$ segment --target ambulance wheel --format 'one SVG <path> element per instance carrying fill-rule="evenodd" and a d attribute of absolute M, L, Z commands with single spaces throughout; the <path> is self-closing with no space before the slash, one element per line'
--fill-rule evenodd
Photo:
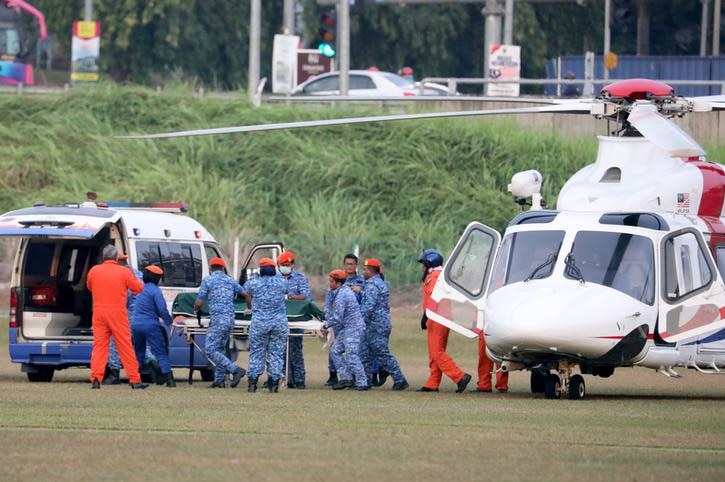
<path fill-rule="evenodd" d="M 530 383 L 531 393 L 545 393 L 545 384 L 548 373 L 540 370 L 531 370 Z"/>
<path fill-rule="evenodd" d="M 215 374 L 214 369 L 208 368 L 199 369 L 201 377 L 203 381 L 208 382 L 214 381 L 215 377 Z"/>
<path fill-rule="evenodd" d="M 34 366 L 32 371 L 27 371 L 27 377 L 30 382 L 51 382 L 53 378 L 55 369 L 53 367 L 39 366 Z"/>
<path fill-rule="evenodd" d="M 545 383 L 545 389 L 544 391 L 546 399 L 556 399 L 560 398 L 561 392 L 561 386 L 560 381 L 558 376 L 553 374 L 549 374 L 546 378 Z"/>
<path fill-rule="evenodd" d="M 574 375 L 570 378 L 569 385 L 569 399 L 574 400 L 579 400 L 584 398 L 585 394 L 585 383 L 583 377 L 580 375 Z"/>

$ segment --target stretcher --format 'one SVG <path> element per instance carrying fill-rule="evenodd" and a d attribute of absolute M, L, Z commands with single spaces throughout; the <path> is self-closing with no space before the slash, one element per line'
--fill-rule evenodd
<path fill-rule="evenodd" d="M 198 313 L 193 311 L 193 303 L 196 298 L 196 293 L 181 293 L 176 298 L 172 307 L 173 324 L 171 333 L 181 333 L 189 345 L 189 370 L 188 383 L 192 384 L 194 368 L 195 348 L 206 357 L 204 348 L 195 340 L 197 336 L 207 334 L 210 320 L 207 309 L 206 303 Z M 323 312 L 314 303 L 304 300 L 286 300 L 288 324 L 290 331 L 287 343 L 287 353 L 289 353 L 289 337 L 298 336 L 314 336 L 326 342 L 329 331 L 323 328 Z M 243 301 L 235 301 L 235 320 L 230 339 L 247 340 L 251 323 L 251 312 Z M 279 384 L 284 385 L 289 377 L 289 357 L 286 358 L 285 377 Z M 207 358 L 210 364 L 215 365 L 212 361 Z"/>

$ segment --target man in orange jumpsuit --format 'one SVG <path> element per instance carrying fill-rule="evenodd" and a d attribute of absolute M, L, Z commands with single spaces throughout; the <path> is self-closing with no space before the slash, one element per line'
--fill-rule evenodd
<path fill-rule="evenodd" d="M 427 318 L 425 310 L 439 276 L 442 271 L 443 258 L 440 252 L 434 249 L 426 249 L 420 254 L 418 261 L 424 266 L 423 283 L 423 316 L 421 320 L 421 328 L 428 331 L 427 337 L 429 357 L 430 376 L 422 387 L 416 390 L 422 392 L 437 392 L 442 378 L 444 372 L 457 386 L 456 392 L 460 393 L 464 391 L 471 380 L 471 375 L 463 372 L 446 352 L 447 343 L 450 329 Z"/>
<path fill-rule="evenodd" d="M 145 389 L 149 385 L 141 382 L 137 360 L 132 343 L 127 311 L 127 289 L 137 296 L 145 287 L 130 269 L 117 264 L 118 249 L 109 244 L 102 250 L 103 263 L 95 266 L 89 271 L 87 278 L 87 286 L 93 297 L 93 315 L 92 322 L 94 339 L 91 360 L 91 374 L 92 388 L 100 390 L 105 371 L 109 349 L 110 335 L 114 337 L 123 367 L 128 376 L 131 387 L 135 389 Z"/>
<path fill-rule="evenodd" d="M 478 375 L 477 392 L 492 392 L 492 385 L 491 374 L 494 368 L 494 363 L 490 360 L 486 354 L 485 336 L 483 332 L 479 333 L 478 351 Z M 501 364 L 496 364 L 496 380 L 495 387 L 498 392 L 505 393 L 508 391 L 508 380 L 509 376 L 508 372 L 500 371 Z"/>

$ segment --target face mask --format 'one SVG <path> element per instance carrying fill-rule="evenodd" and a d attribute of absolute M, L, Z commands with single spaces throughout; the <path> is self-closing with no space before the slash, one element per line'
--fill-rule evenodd
<path fill-rule="evenodd" d="M 292 267 L 282 266 L 280 266 L 279 269 L 280 273 L 284 275 L 289 275 L 292 271 Z"/>

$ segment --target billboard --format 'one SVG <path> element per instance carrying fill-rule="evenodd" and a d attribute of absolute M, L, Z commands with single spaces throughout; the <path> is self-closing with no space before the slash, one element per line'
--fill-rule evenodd
<path fill-rule="evenodd" d="M 73 28 L 71 66 L 71 80 L 73 84 L 87 82 L 97 82 L 99 78 L 98 60 L 100 45 L 100 23 L 96 21 L 74 21 Z"/>
<path fill-rule="evenodd" d="M 520 70 L 521 66 L 520 57 L 520 46 L 492 44 L 490 48 L 489 56 L 488 77 L 492 79 L 509 80 L 516 80 L 520 79 Z M 504 96 L 515 97 L 519 96 L 519 83 L 513 83 L 509 84 L 503 83 L 488 83 L 486 90 L 486 95 L 491 96 Z"/>

